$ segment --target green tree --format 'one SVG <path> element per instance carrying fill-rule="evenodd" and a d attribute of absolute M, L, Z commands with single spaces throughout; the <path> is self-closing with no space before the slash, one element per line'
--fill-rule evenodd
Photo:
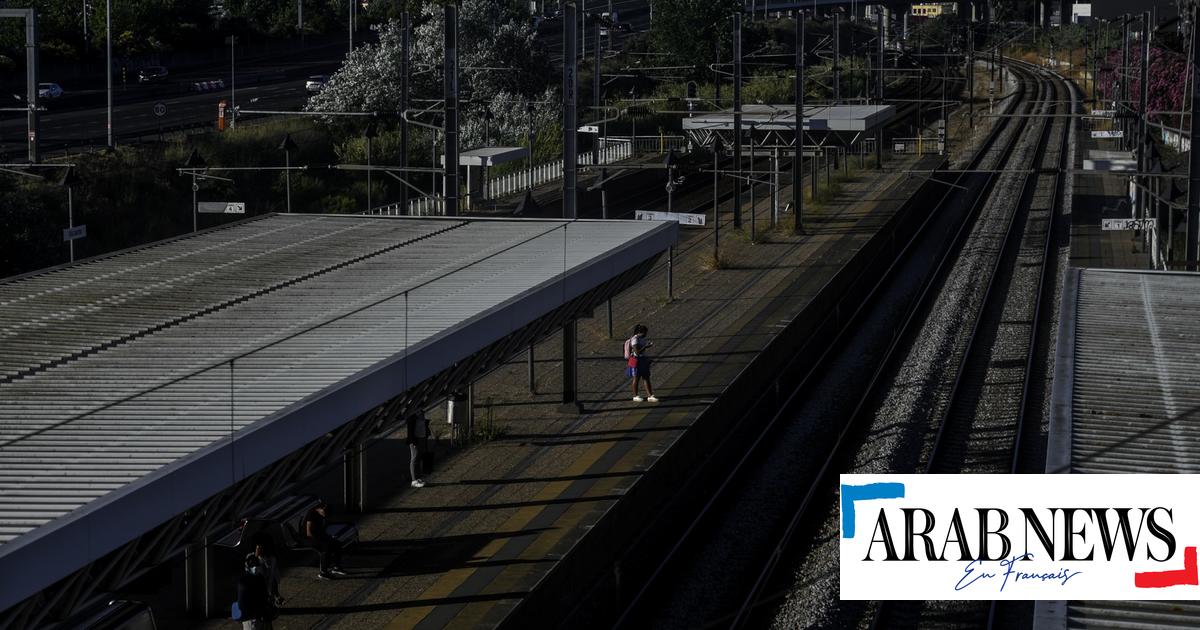
<path fill-rule="evenodd" d="M 722 50 L 728 50 L 732 38 L 730 22 L 730 16 L 741 9 L 740 3 L 735 0 L 656 0 L 652 30 L 655 45 L 659 51 L 667 54 L 672 65 L 694 65 L 695 69 L 690 73 L 695 77 L 709 75 L 708 66 L 716 61 L 716 47 L 720 46 Z"/>

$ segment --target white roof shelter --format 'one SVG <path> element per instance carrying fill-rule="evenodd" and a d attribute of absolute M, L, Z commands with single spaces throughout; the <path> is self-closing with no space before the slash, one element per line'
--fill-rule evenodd
<path fill-rule="evenodd" d="M 803 130 L 817 132 L 823 131 L 856 133 L 872 131 L 891 120 L 895 114 L 895 108 L 890 105 L 816 105 L 805 107 Z M 742 106 L 742 124 L 744 129 L 754 128 L 759 131 L 795 131 L 794 105 L 788 104 L 775 105 L 753 104 Z M 730 109 L 721 112 L 702 114 L 683 118 L 683 130 L 729 131 L 733 129 L 733 114 Z"/>
<path fill-rule="evenodd" d="M 662 252 L 676 241 L 678 224 L 661 222 L 462 219 L 287 214 L 271 215 L 0 282 L 0 610 L 4 610 L 313 441 Z"/>
<path fill-rule="evenodd" d="M 459 165 L 464 166 L 482 166 L 491 167 L 526 158 L 528 154 L 528 149 L 524 147 L 483 147 L 460 152 L 459 157 Z M 439 163 L 445 165 L 445 154 L 440 157 Z"/>

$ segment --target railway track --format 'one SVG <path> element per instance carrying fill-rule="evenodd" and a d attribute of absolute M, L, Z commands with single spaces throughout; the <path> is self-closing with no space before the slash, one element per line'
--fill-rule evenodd
<path fill-rule="evenodd" d="M 983 400 L 989 372 L 976 370 L 966 355 L 983 356 L 989 340 L 1005 337 L 1006 353 L 1018 346 L 1026 348 L 1024 365 L 1035 364 L 1039 325 L 1026 325 L 1023 344 L 1019 325 L 1001 335 L 995 324 L 1007 321 L 1003 308 L 1031 310 L 1036 322 L 1048 311 L 1041 296 L 1052 294 L 1054 262 L 1029 263 L 1052 249 L 1060 183 L 1058 176 L 1026 173 L 1007 209 L 995 201 L 1011 196 L 1011 184 L 994 193 L 1007 163 L 1061 165 L 1066 155 L 1064 138 L 1057 143 L 1044 141 L 1067 125 L 1052 118 L 1001 118 L 967 169 L 954 175 L 955 193 L 946 196 L 942 207 L 967 208 L 966 212 L 939 212 L 940 218 L 920 231 L 846 328 L 858 332 L 850 338 L 843 332 L 759 435 L 639 593 L 633 597 L 618 625 L 631 628 L 648 622 L 661 627 L 677 611 L 698 600 L 696 594 L 680 595 L 667 586 L 716 568 L 696 558 L 717 558 L 717 564 L 738 556 L 758 557 L 761 569 L 742 582 L 752 584 L 737 607 L 708 619 L 712 627 L 773 624 L 779 627 L 858 626 L 878 616 L 877 628 L 904 622 L 888 607 L 849 606 L 836 610 L 836 533 L 834 493 L 837 471 L 844 469 L 881 394 L 881 389 L 896 373 L 896 363 L 916 345 L 914 338 L 954 270 L 955 259 L 977 259 L 972 268 L 991 268 L 987 290 L 976 291 L 970 337 L 978 342 L 951 345 L 939 364 L 955 372 L 955 395 L 940 394 L 948 404 L 931 406 L 950 429 L 926 428 L 926 433 L 944 436 L 939 440 L 905 438 L 903 427 L 889 427 L 890 447 L 903 446 L 912 460 L 980 462 L 971 449 L 989 453 L 989 463 L 1001 462 L 1006 472 L 1022 450 L 1014 446 L 998 458 L 991 440 L 975 440 L 955 424 Z M 1010 60 L 1010 66 L 1021 79 L 1019 94 L 1009 105 L 1019 113 L 1049 113 L 1063 88 L 1030 68 Z M 747 537 L 747 528 L 770 529 L 771 549 L 728 550 L 740 540 L 763 540 L 762 532 Z M 1030 382 L 1022 386 L 1020 417 L 1030 413 L 1043 389 Z M 1015 282 L 1025 283 L 1032 274 L 1036 285 L 1030 300 L 1003 300 Z M 1003 236 L 989 246 L 972 236 L 1004 224 Z M 871 457 L 887 471 L 901 452 Z M 828 458 L 804 461 L 796 452 L 828 452 Z M 781 571 L 814 562 L 808 575 Z M 759 487 L 800 488 L 799 492 L 762 492 Z M 937 458 L 927 458 L 930 440 L 939 442 Z M 894 310 L 890 320 L 868 304 Z M 862 330 L 891 330 L 868 339 Z M 789 506 L 790 518 L 780 518 L 779 504 Z M 996 617 L 985 605 L 981 618 Z M 648 604 L 650 600 L 666 600 L 662 607 Z M 1038 133 L 1025 133 L 1033 120 Z M 856 391 L 851 382 L 869 383 Z"/>

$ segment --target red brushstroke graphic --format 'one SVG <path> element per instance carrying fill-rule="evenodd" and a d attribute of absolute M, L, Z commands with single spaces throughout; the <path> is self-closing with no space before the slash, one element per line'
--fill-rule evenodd
<path fill-rule="evenodd" d="M 1184 551 L 1184 568 L 1179 570 L 1173 570 L 1154 572 L 1136 572 L 1134 578 L 1135 586 L 1139 588 L 1161 588 L 1179 585 L 1200 585 L 1200 572 L 1198 572 L 1197 547 L 1186 547 Z"/>

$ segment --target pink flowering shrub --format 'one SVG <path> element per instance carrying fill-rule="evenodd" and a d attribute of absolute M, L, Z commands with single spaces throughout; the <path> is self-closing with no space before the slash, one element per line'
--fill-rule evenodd
<path fill-rule="evenodd" d="M 1152 47 L 1150 51 L 1148 107 L 1151 112 L 1181 111 L 1185 100 L 1184 90 L 1187 69 L 1185 57 L 1175 52 Z M 1115 68 L 1120 68 L 1122 55 L 1118 49 L 1110 52 L 1103 64 L 1114 68 L 1112 72 L 1101 71 L 1099 86 L 1102 98 L 1106 101 L 1112 101 L 1115 97 L 1118 77 Z M 1134 110 L 1140 110 L 1141 78 L 1141 46 L 1134 46 L 1130 52 L 1130 90 L 1129 95 Z M 1155 120 L 1162 120 L 1164 115 L 1154 115 Z"/>

